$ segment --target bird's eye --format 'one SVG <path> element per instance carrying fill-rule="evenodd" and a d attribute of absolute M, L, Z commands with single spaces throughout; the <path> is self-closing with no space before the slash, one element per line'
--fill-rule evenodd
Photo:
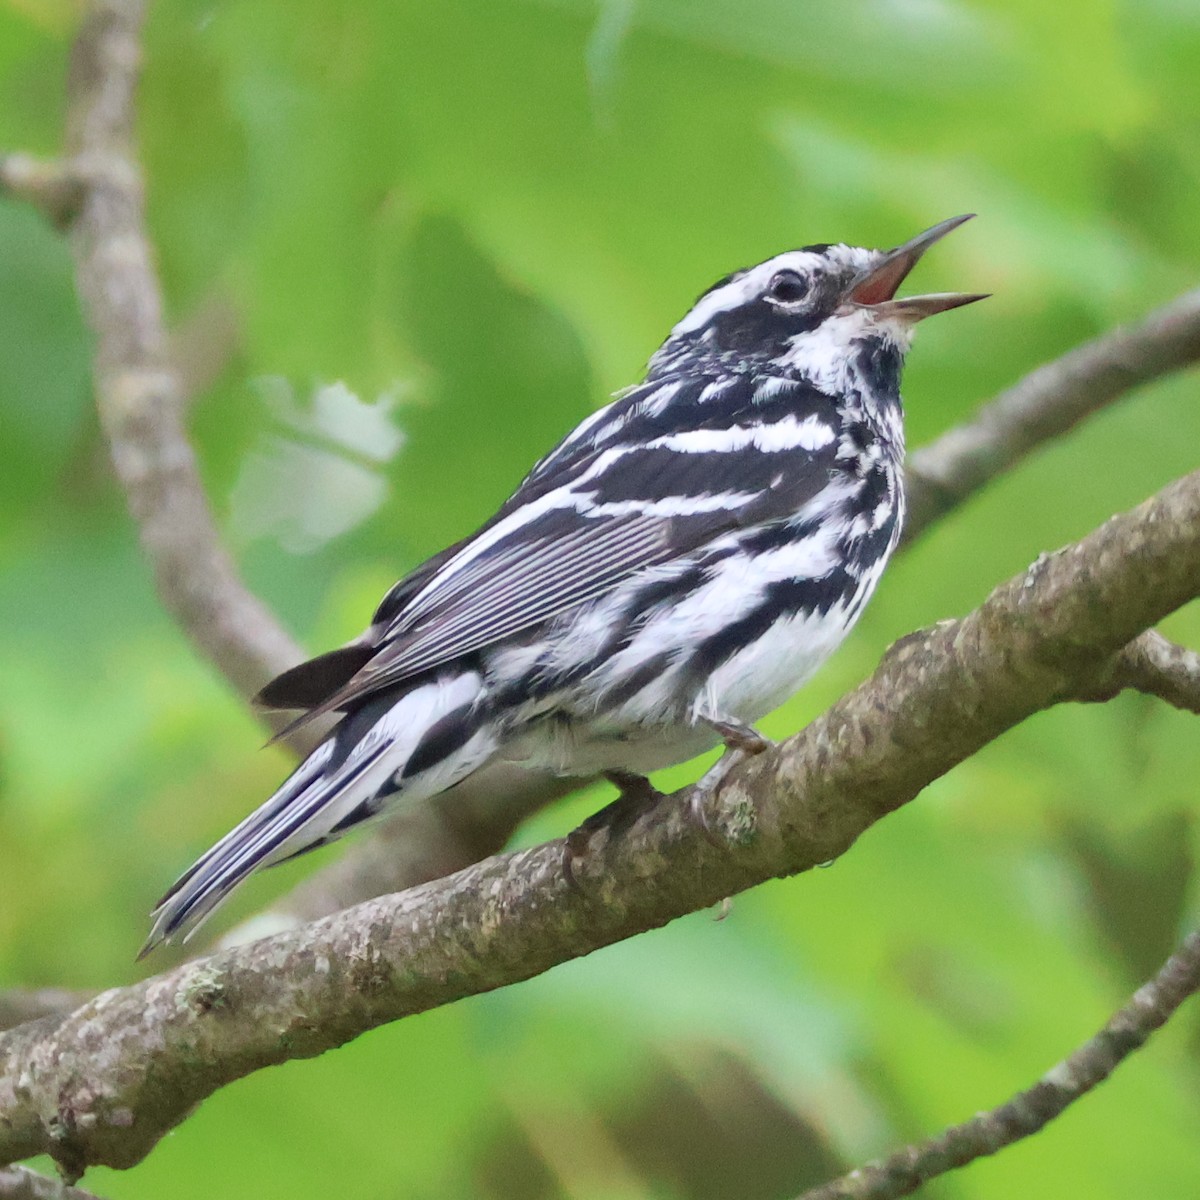
<path fill-rule="evenodd" d="M 775 274 L 768 285 L 766 296 L 768 300 L 778 303 L 789 304 L 799 302 L 806 297 L 810 289 L 809 279 L 797 272 L 789 270 L 784 270 Z"/>

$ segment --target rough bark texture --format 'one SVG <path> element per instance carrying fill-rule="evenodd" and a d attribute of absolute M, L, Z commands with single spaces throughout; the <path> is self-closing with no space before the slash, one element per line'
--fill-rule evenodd
<path fill-rule="evenodd" d="M 64 1186 L 60 1180 L 50 1178 L 22 1167 L 0 1168 L 0 1200 L 101 1200 L 91 1193 L 77 1188 Z"/>
<path fill-rule="evenodd" d="M 582 889 L 566 885 L 559 842 L 487 860 L 445 879 L 361 905 L 320 922 L 198 960 L 136 986 L 108 991 L 67 1016 L 45 1018 L 0 1037 L 0 1163 L 49 1152 L 72 1179 L 91 1163 L 132 1166 L 200 1100 L 221 1086 L 262 1066 L 321 1053 L 383 1023 L 514 982 L 707 906 L 767 879 L 800 872 L 842 854 L 866 828 L 1023 718 L 1059 701 L 1092 694 L 1126 644 L 1200 591 L 1200 476 L 1198 471 L 1003 585 L 974 613 L 905 638 L 888 653 L 873 676 L 796 736 L 734 773 L 708 821 L 716 838 L 706 838 L 687 815 L 686 795 L 666 800 L 613 842 L 602 837 L 577 871 Z"/>
<path fill-rule="evenodd" d="M 1153 695 L 1179 709 L 1200 715 L 1200 654 L 1171 642 L 1156 631 L 1150 630 L 1130 644 L 1114 662 L 1112 675 L 1100 682 L 1096 699 L 1107 700 L 1123 689 L 1130 689 Z"/>

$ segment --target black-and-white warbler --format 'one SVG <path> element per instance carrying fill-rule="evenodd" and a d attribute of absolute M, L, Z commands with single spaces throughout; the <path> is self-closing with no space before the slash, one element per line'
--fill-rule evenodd
<path fill-rule="evenodd" d="M 261 807 L 215 845 L 175 883 L 156 909 L 147 948 L 199 923 L 254 870 L 322 845 L 393 808 L 440 794 L 498 756 L 581 777 L 604 772 L 632 796 L 648 772 L 686 760 L 720 743 L 746 750 L 762 744 L 751 725 L 788 698 L 837 647 L 860 614 L 897 542 L 903 515 L 900 367 L 917 321 L 983 297 L 951 293 L 896 299 L 895 292 L 927 247 L 969 218 L 957 216 L 889 252 L 839 245 L 811 245 L 727 276 L 703 294 L 650 360 L 645 381 L 586 419 L 535 467 L 497 514 L 475 534 L 431 559 L 388 592 L 366 633 L 348 645 L 284 673 L 259 695 L 268 707 L 303 710 L 296 726 L 326 711 L 345 714 L 334 731 Z"/>

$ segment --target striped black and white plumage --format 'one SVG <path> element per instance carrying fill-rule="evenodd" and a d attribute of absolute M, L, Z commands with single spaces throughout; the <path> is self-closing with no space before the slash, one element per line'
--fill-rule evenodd
<path fill-rule="evenodd" d="M 326 711 L 345 713 L 339 725 L 267 802 L 204 855 L 169 891 L 157 909 L 148 946 L 198 924 L 252 871 L 325 843 L 397 805 L 431 798 L 499 756 L 577 776 L 604 772 L 624 780 L 688 759 L 747 728 L 795 692 L 855 624 L 897 542 L 903 516 L 900 368 L 917 319 L 978 298 L 951 294 L 894 300 L 897 288 L 926 247 L 967 218 L 954 218 L 889 253 L 841 245 L 808 246 L 731 275 L 703 294 L 651 360 L 645 380 L 584 421 L 533 469 L 508 502 L 478 532 L 420 566 L 385 596 L 368 631 L 349 645 L 287 672 L 262 691 L 265 705 L 303 710 L 297 724 Z"/>

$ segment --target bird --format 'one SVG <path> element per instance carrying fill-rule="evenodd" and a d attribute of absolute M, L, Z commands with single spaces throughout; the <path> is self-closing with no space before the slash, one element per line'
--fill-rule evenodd
<path fill-rule="evenodd" d="M 655 802 L 648 774 L 724 744 L 727 753 L 704 778 L 711 791 L 730 762 L 767 746 L 754 725 L 799 689 L 853 628 L 898 542 L 904 515 L 901 368 L 919 320 L 985 298 L 982 294 L 943 293 L 897 298 L 898 289 L 926 250 L 975 214 L 944 220 L 890 251 L 840 244 L 810 244 L 726 275 L 701 295 L 650 359 L 643 381 L 587 417 L 535 466 L 491 519 L 408 574 L 385 595 L 366 631 L 350 643 L 280 674 L 255 697 L 263 708 L 299 712 L 285 733 L 328 713 L 340 714 L 333 729 L 265 802 L 196 861 L 158 902 L 143 955 L 162 941 L 190 934 L 254 871 L 295 857 L 403 806 L 430 800 L 498 758 L 581 778 L 603 774 L 620 789 L 612 809 Z M 568 837 L 565 868 L 584 846 L 606 809 Z"/>

